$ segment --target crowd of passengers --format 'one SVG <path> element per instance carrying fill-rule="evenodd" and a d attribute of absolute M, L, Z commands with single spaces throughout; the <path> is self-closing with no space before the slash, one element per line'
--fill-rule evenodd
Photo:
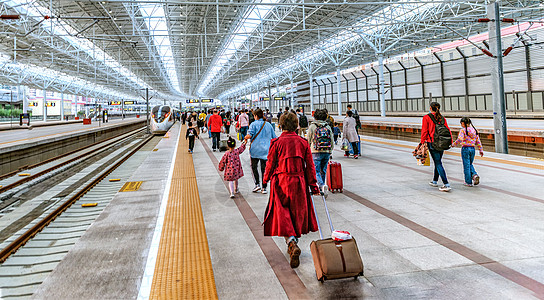
<path fill-rule="evenodd" d="M 311 122 L 301 109 L 293 110 L 288 107 L 279 110 L 275 116 L 267 109 L 236 109 L 232 112 L 221 109 L 213 109 L 206 111 L 192 111 L 181 114 L 181 122 L 187 125 L 186 137 L 189 141 L 189 152 L 193 153 L 195 139 L 206 132 L 211 140 L 212 151 L 219 151 L 221 132 L 228 136 L 226 143 L 227 149 L 218 166 L 220 171 L 224 172 L 224 180 L 229 182 L 230 197 L 234 199 L 239 192 L 238 180 L 244 175 L 240 156 L 248 146 L 252 174 L 255 185 L 252 192 L 266 194 L 270 184 L 270 194 L 263 224 L 265 236 L 279 236 L 285 239 L 292 269 L 298 267 L 301 250 L 298 246 L 298 240 L 304 234 L 318 230 L 312 203 L 311 194 L 327 197 L 328 187 L 326 183 L 327 167 L 335 146 L 339 143 L 345 157 L 358 158 L 361 152 L 359 132 L 361 128 L 360 118 L 357 111 L 348 104 L 342 132 L 326 109 L 316 109 Z M 444 151 L 455 146 L 462 146 L 461 153 L 465 177 L 465 186 L 470 187 L 479 184 L 480 178 L 473 166 L 476 148 L 483 157 L 483 149 L 476 129 L 469 118 L 462 118 L 460 123 L 462 127 L 457 139 L 453 141 L 451 131 L 444 116 L 440 112 L 440 104 L 432 101 L 429 113 L 423 117 L 420 143 L 413 154 L 423 161 L 429 156 L 434 164 L 434 174 L 429 184 L 443 192 L 452 191 L 442 161 Z M 442 180 L 442 187 L 438 183 L 438 179 Z M 242 143 L 237 147 L 237 141 Z"/>

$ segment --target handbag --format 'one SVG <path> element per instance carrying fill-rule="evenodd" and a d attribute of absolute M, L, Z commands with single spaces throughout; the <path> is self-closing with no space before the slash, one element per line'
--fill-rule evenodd
<path fill-rule="evenodd" d="M 345 151 L 349 151 L 350 144 L 348 140 L 347 139 L 343 139 L 343 144 L 342 142 L 341 150 Z"/>

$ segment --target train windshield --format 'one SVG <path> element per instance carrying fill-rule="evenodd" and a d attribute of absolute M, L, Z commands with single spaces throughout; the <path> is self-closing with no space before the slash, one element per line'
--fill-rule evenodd
<path fill-rule="evenodd" d="M 152 116 L 156 121 L 160 123 L 165 120 L 165 118 L 169 117 L 170 115 L 171 108 L 168 106 L 155 106 L 152 110 Z"/>

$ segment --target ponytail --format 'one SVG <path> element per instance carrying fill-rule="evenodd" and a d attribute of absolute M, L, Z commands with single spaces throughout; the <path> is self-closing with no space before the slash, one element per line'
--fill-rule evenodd
<path fill-rule="evenodd" d="M 430 105 L 432 111 L 436 113 L 435 114 L 437 121 L 438 122 L 443 119 L 443 117 L 440 112 L 440 104 L 437 102 L 431 102 Z"/>
<path fill-rule="evenodd" d="M 466 125 L 465 129 L 468 136 L 468 127 L 469 125 L 475 130 L 477 137 L 479 134 L 477 130 L 472 123 L 472 122 L 469 117 L 464 117 L 459 121 L 463 123 Z"/>

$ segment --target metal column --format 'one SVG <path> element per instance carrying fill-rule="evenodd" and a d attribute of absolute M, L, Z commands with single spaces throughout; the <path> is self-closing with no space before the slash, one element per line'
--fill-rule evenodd
<path fill-rule="evenodd" d="M 499 1 L 495 1 L 488 5 L 488 18 L 496 20 L 493 22 L 489 22 L 489 42 L 491 52 L 495 54 L 496 58 L 496 64 L 492 64 L 491 76 L 492 82 L 493 116 L 494 124 L 495 146 L 495 152 L 508 154 L 507 128 L 506 123 L 506 109 L 504 87 L 504 78 L 502 54 L 501 23 Z"/>
<path fill-rule="evenodd" d="M 28 98 L 26 96 L 26 87 L 23 87 L 22 92 L 23 109 L 23 113 L 28 113 Z"/>
<path fill-rule="evenodd" d="M 268 85 L 268 91 L 269 103 L 268 107 L 269 105 L 268 109 L 269 107 L 270 112 L 272 112 L 272 107 L 273 103 L 272 100 L 271 87 L 269 83 Z"/>
<path fill-rule="evenodd" d="M 340 75 L 341 77 L 340 69 L 338 66 L 337 69 L 336 75 L 337 81 L 337 102 L 338 116 L 342 116 L 342 107 L 341 90 L 341 80 Z"/>
<path fill-rule="evenodd" d="M 60 109 L 60 120 L 63 121 L 64 119 L 64 92 L 61 92 Z"/>
<path fill-rule="evenodd" d="M 289 105 L 292 110 L 296 109 L 294 107 L 294 100 L 293 85 L 293 81 L 291 78 L 290 85 L 290 105 Z"/>
<path fill-rule="evenodd" d="M 47 105 L 46 101 L 47 99 L 46 95 L 46 91 L 47 90 L 43 89 L 43 120 L 44 122 L 47 121 Z"/>
<path fill-rule="evenodd" d="M 313 75 L 311 74 L 309 75 L 310 83 L 309 82 L 310 90 L 310 112 L 311 114 L 314 110 L 314 100 L 313 95 L 314 97 L 313 86 Z"/>
<path fill-rule="evenodd" d="M 149 90 L 150 89 L 146 88 L 146 122 L 147 134 L 150 134 L 150 127 L 149 110 Z"/>
<path fill-rule="evenodd" d="M 385 88 L 384 67 L 384 57 L 383 53 L 379 53 L 378 55 L 379 67 L 379 79 L 380 99 L 380 105 L 381 117 L 385 117 L 386 115 L 385 94 Z"/>

